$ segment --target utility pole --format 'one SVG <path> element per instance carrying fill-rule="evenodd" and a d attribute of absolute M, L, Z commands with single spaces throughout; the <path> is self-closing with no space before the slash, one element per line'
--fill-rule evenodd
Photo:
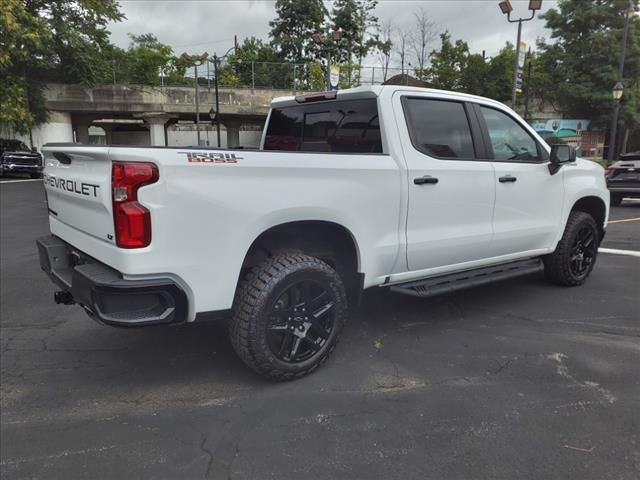
<path fill-rule="evenodd" d="M 620 101 L 624 87 L 624 82 L 623 77 L 627 38 L 628 38 L 629 18 L 634 5 L 633 0 L 629 0 L 628 8 L 626 8 L 623 34 L 623 38 L 618 69 L 618 81 L 614 89 L 614 104 L 609 143 L 607 161 L 608 165 L 610 165 L 614 162 L 616 145 L 617 129 L 620 107 Z"/>

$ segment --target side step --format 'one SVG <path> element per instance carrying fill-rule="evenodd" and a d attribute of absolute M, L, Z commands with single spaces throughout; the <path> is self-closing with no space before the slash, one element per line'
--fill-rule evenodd
<path fill-rule="evenodd" d="M 475 286 L 481 285 L 532 273 L 539 272 L 543 267 L 541 258 L 535 258 L 501 264 L 432 277 L 397 285 L 390 287 L 391 291 L 419 297 L 427 297 Z"/>

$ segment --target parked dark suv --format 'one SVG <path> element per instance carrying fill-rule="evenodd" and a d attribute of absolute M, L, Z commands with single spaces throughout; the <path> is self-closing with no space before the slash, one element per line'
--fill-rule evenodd
<path fill-rule="evenodd" d="M 0 139 L 0 176 L 9 173 L 28 173 L 33 178 L 40 178 L 42 170 L 42 156 L 35 148 L 31 149 L 22 142 L 14 139 Z"/>
<path fill-rule="evenodd" d="M 621 204 L 623 197 L 640 198 L 640 151 L 621 154 L 618 161 L 611 165 L 607 170 L 607 186 L 610 192 L 611 206 L 618 206 Z"/>

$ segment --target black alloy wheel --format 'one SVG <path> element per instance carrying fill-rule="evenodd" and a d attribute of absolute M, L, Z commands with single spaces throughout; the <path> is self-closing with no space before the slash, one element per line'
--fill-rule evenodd
<path fill-rule="evenodd" d="M 590 275 L 595 265 L 602 233 L 593 217 L 589 213 L 580 211 L 572 211 L 569 216 L 564 232 L 553 253 L 543 258 L 545 277 L 550 281 L 557 284 L 567 286 L 575 286 L 582 285 Z"/>
<path fill-rule="evenodd" d="M 274 302 L 270 311 L 267 329 L 267 341 L 272 352 L 279 360 L 290 363 L 299 363 L 310 359 L 321 352 L 325 346 L 335 326 L 335 308 L 336 300 L 328 289 L 320 283 L 312 280 L 303 280 L 289 286 Z"/>
<path fill-rule="evenodd" d="M 252 268 L 238 285 L 229 327 L 231 343 L 243 362 L 260 374 L 269 379 L 283 381 L 299 378 L 312 372 L 322 365 L 334 350 L 348 315 L 348 301 L 344 285 L 340 276 L 331 266 L 322 260 L 297 251 L 284 251 L 266 259 Z"/>
<path fill-rule="evenodd" d="M 575 237 L 570 253 L 570 265 L 571 273 L 577 278 L 581 278 L 589 272 L 595 259 L 597 252 L 597 245 L 595 232 L 588 226 L 584 226 L 579 230 Z"/>

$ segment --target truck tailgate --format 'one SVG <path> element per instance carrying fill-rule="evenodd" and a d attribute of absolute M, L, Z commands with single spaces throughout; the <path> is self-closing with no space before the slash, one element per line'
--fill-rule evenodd
<path fill-rule="evenodd" d="M 67 145 L 58 147 L 53 145 L 43 147 L 44 165 L 43 176 L 50 215 L 54 216 L 60 222 L 76 230 L 109 243 L 114 243 L 114 226 L 111 196 L 111 164 L 108 147 L 71 146 Z"/>

